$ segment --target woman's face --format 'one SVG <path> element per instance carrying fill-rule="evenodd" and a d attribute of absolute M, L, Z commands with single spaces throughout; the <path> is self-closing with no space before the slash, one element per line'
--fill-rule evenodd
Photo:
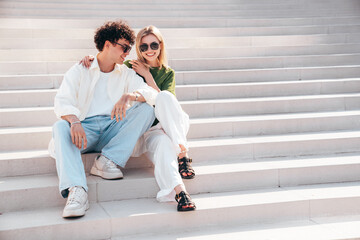
<path fill-rule="evenodd" d="M 150 34 L 148 35 L 143 37 L 140 44 L 139 49 L 142 55 L 145 59 L 147 63 L 157 63 L 157 59 L 160 53 L 161 49 L 160 43 L 156 36 L 152 34 Z"/>

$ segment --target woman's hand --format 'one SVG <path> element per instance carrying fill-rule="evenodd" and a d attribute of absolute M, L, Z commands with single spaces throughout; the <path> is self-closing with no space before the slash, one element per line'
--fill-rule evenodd
<path fill-rule="evenodd" d="M 154 79 L 151 73 L 150 72 L 149 67 L 146 67 L 144 64 L 137 60 L 133 60 L 129 62 L 132 64 L 132 69 L 133 69 L 140 75 L 145 78 L 146 83 L 151 87 L 153 88 L 158 92 L 160 92 L 161 91 L 154 80 Z"/>
<path fill-rule="evenodd" d="M 90 68 L 91 65 L 94 59 L 94 56 L 90 55 L 88 56 L 86 56 L 78 63 L 81 64 L 85 67 L 88 68 Z"/>
<path fill-rule="evenodd" d="M 111 120 L 113 120 L 114 116 L 116 117 L 116 121 L 119 122 L 119 120 L 124 120 L 122 119 L 126 117 L 126 110 L 128 106 L 130 101 L 134 100 L 135 96 L 134 94 L 130 93 L 125 93 L 115 105 L 111 113 Z"/>
<path fill-rule="evenodd" d="M 131 59 L 130 64 L 132 64 L 132 69 L 137 73 L 142 76 L 146 78 L 147 74 L 150 74 L 149 68 L 144 65 L 144 64 L 137 60 L 132 60 Z"/>

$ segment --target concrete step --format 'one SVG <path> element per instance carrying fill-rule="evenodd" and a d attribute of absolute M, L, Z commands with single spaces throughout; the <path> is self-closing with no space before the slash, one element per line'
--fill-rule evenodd
<path fill-rule="evenodd" d="M 223 99 L 210 100 L 182 101 L 180 103 L 184 111 L 188 113 L 191 118 L 205 118 L 231 116 L 245 116 L 252 115 L 297 113 L 306 112 L 311 113 L 331 111 L 350 111 L 359 109 L 359 94 L 347 93 L 349 94 L 336 94 L 288 96 L 274 97 Z M 51 125 L 56 119 L 55 115 L 52 107 L 31 107 L 27 108 L 6 108 L 0 109 L 0 127 L 25 126 L 32 126 Z"/>
<path fill-rule="evenodd" d="M 246 57 L 234 58 L 203 58 L 191 59 L 191 64 L 189 64 L 189 59 L 175 59 L 169 61 L 169 65 L 178 71 L 190 71 L 213 70 L 223 70 L 246 69 L 280 68 L 301 67 L 335 66 L 350 65 L 359 65 L 360 61 L 360 54 L 336 54 L 332 55 L 320 55 L 298 56 L 269 57 L 254 57 L 250 58 Z"/>
<path fill-rule="evenodd" d="M 188 135 L 188 139 L 194 139 L 203 137 L 207 138 L 214 137 L 243 136 L 265 135 L 308 132 L 315 132 L 337 130 L 350 130 L 359 128 L 358 115 L 359 111 L 347 111 L 343 112 L 331 112 L 309 113 L 282 114 L 270 115 L 231 117 L 190 119 L 191 126 Z M 32 108 L 10 109 L 0 110 L 0 127 L 22 127 L 51 126 L 57 120 L 52 108 Z"/>
<path fill-rule="evenodd" d="M 335 25 L 321 25 L 299 26 L 295 29 L 293 26 L 267 27 L 240 27 L 234 28 L 229 27 L 225 28 L 162 28 L 161 32 L 165 39 L 178 37 L 183 38 L 184 36 L 199 37 L 219 37 L 242 36 L 291 35 L 329 34 L 340 33 L 360 33 L 360 25 L 355 23 L 352 25 L 348 24 L 342 25 L 339 24 Z M 27 39 L 37 38 L 54 39 L 68 37 L 68 39 L 92 39 L 94 34 L 94 29 L 89 28 L 75 29 L 26 29 L 28 28 L 20 29 L 16 28 L 12 29 L 4 28 L 0 30 L 0 39 L 12 38 Z M 137 32 L 141 29 L 133 29 Z"/>
<path fill-rule="evenodd" d="M 8 89 L 47 89 L 58 88 L 61 84 L 63 77 L 64 72 L 63 74 L 48 74 L 38 75 L 34 74 L 30 75 L 6 75 L 0 76 L 0 88 L 1 90 Z"/>
<path fill-rule="evenodd" d="M 0 129 L 0 139 L 1 144 L 0 151 L 13 151 L 30 150 L 34 150 L 47 149 L 48 144 L 51 138 L 51 127 L 29 127 L 27 128 L 4 128 Z"/>
<path fill-rule="evenodd" d="M 295 81 L 302 80 L 340 79 L 351 78 L 358 78 L 360 74 L 360 69 L 359 65 L 355 65 L 351 66 L 334 66 L 312 67 L 279 68 L 259 69 L 224 70 L 190 71 L 176 71 L 175 75 L 176 79 L 177 85 L 210 84 L 240 83 L 261 82 Z M 16 75 L 0 75 L 0 90 L 4 90 L 35 89 L 45 89 L 58 88 L 61 84 L 64 72 L 57 74 L 38 74 Z"/>
<path fill-rule="evenodd" d="M 181 101 L 181 105 L 184 111 L 192 118 L 220 117 L 225 116 L 235 116 L 258 115 L 266 114 L 289 113 L 314 112 L 356 110 L 360 108 L 359 102 L 360 94 L 335 94 L 333 95 L 320 95 L 298 96 L 274 97 L 270 97 L 235 99 L 197 100 L 199 101 Z"/>
<path fill-rule="evenodd" d="M 338 182 L 359 181 L 360 160 L 358 155 L 339 156 L 297 159 L 275 160 L 248 162 L 242 162 L 223 164 L 214 164 L 198 165 L 194 168 L 197 174 L 196 181 L 192 180 L 185 180 L 186 187 L 190 194 L 212 193 L 282 187 L 287 187 L 312 184 L 320 184 Z M 0 189 L 1 203 L 3 212 L 19 211 L 49 207 L 64 206 L 65 200 L 59 197 L 58 182 L 58 177 L 54 174 L 49 175 L 41 175 L 0 178 L 3 183 Z M 155 198 L 156 194 L 159 190 L 153 175 L 153 168 L 124 169 L 124 179 L 115 181 L 110 181 L 94 176 L 87 176 L 89 191 L 89 199 L 91 203 L 124 200 L 138 198 Z M 207 183 L 210 181 L 220 182 L 224 183 L 220 185 L 212 185 Z M 35 198 L 38 201 L 30 201 Z"/>
<path fill-rule="evenodd" d="M 302 95 L 323 94 L 346 93 L 356 93 L 360 87 L 360 79 L 352 78 L 348 79 L 338 79 L 316 80 L 272 82 L 239 83 L 209 84 L 178 85 L 176 88 L 177 99 L 182 100 L 195 100 L 218 99 L 240 98 L 257 97 L 286 96 L 297 96 Z M 1 93 L 12 92 L 10 91 L 4 91 Z M 25 96 L 24 91 L 22 93 L 23 97 Z"/>
<path fill-rule="evenodd" d="M 243 136 L 294 133 L 339 130 L 359 129 L 358 115 L 358 111 L 343 111 L 338 112 L 323 112 L 284 114 L 266 115 L 244 116 L 225 117 L 209 118 L 191 119 L 191 124 L 187 139 L 194 139 L 203 137 L 207 138 L 214 137 Z M 57 120 L 52 107 L 45 107 L 41 108 L 0 109 L 0 127 L 9 127 L 16 128 L 44 126 L 51 126 Z"/>
<path fill-rule="evenodd" d="M 245 98 L 254 97 L 265 97 L 288 96 L 311 95 L 345 93 L 357 93 L 360 88 L 360 79 L 341 79 L 319 80 L 280 82 L 252 83 L 209 84 L 181 85 L 176 86 L 176 92 L 178 100 L 183 101 L 215 99 Z M 0 91 L 0 108 L 7 108 L 42 107 L 53 106 L 54 102 L 54 98 L 58 89 L 42 89 L 40 90 L 6 90 Z M 5 112 L 0 110 L 0 114 Z"/>
<path fill-rule="evenodd" d="M 46 150 L 30 150 L 28 151 L 4 152 L 0 152 L 0 177 L 19 176 L 25 175 L 48 174 L 55 174 L 55 166 L 54 159 L 51 158 Z M 144 156 L 136 158 L 131 157 L 126 166 L 127 169 L 138 168 L 146 168 L 152 166 L 151 162 Z M 87 173 L 89 173 L 94 160 L 96 154 L 83 154 L 83 162 Z M 289 134 L 285 133 L 276 130 L 271 132 L 269 130 L 264 134 Z M 197 165 L 202 162 L 207 161 L 207 159 L 198 159 L 194 158 L 194 164 Z M 239 135 L 243 134 L 246 138 L 249 134 L 248 132 L 244 133 L 241 132 L 234 136 L 232 136 L 240 140 Z M 329 125 L 335 121 L 333 119 L 329 119 Z M 223 162 L 229 162 L 229 160 L 222 157 Z M 319 118 L 315 118 L 313 122 L 317 122 Z M 262 123 L 260 121 L 260 128 L 262 127 Z M 237 129 L 240 131 L 245 129 Z M 231 136 L 231 133 L 226 136 Z M 288 123 L 285 128 L 289 126 Z M 345 118 L 349 118 L 346 115 Z M 311 131 L 315 131 L 312 128 Z M 238 160 L 238 157 L 234 158 Z M 225 135 L 220 135 L 223 137 Z M 214 159 L 217 161 L 219 159 Z M 196 123 L 193 125 L 196 126 Z M 225 132 L 225 134 L 229 132 Z M 240 160 L 243 161 L 244 159 Z"/>
<path fill-rule="evenodd" d="M 155 0 L 155 1 L 151 3 L 156 6 L 159 5 L 178 5 L 182 3 L 187 5 L 190 4 L 205 4 L 207 3 L 213 5 L 221 5 L 217 2 L 213 0 L 208 1 L 208 2 L 201 0 L 197 1 L 189 0 L 185 0 L 184 2 L 178 1 L 173 1 Z M 106 4 L 116 4 L 139 5 L 150 4 L 142 0 L 134 0 L 134 1 L 130 3 L 127 1 L 121 0 L 117 1 L 111 0 L 106 0 L 102 3 Z M 54 3 L 64 3 L 68 4 L 75 3 L 83 3 L 83 1 L 72 1 L 66 0 L 62 2 L 60 1 L 50 1 L 50 2 L 46 0 L 35 0 L 34 3 L 41 3 L 45 4 Z M 225 0 L 224 3 L 229 4 L 235 4 L 240 3 L 236 0 Z M 98 2 L 91 0 L 87 3 L 92 4 L 98 3 Z M 15 1 L 13 2 L 23 3 L 24 1 L 19 0 L 21 1 Z M 284 1 L 279 1 L 279 3 L 276 3 L 278 4 L 286 2 Z M 265 3 L 265 1 L 262 1 L 258 3 Z M 10 2 L 5 0 L 4 0 L 4 2 Z M 273 4 L 277 4 L 274 2 Z M 14 1 L 9 1 L 12 2 Z M 242 2 L 245 3 L 247 2 Z"/>
<path fill-rule="evenodd" d="M 33 175 L 56 174 L 55 160 L 51 158 L 47 150 L 31 150 L 27 151 L 0 152 L 0 177 L 7 177 L 20 176 Z M 147 159 L 146 155 L 143 155 L 139 157 L 131 157 L 126 165 L 126 169 L 143 168 L 148 168 L 152 167 L 151 161 Z M 87 154 L 82 154 L 82 158 L 85 169 L 88 174 L 91 168 L 98 153 L 89 153 Z"/>
<path fill-rule="evenodd" d="M 280 135 L 278 137 L 264 136 L 264 139 L 260 137 L 249 135 L 250 134 L 262 134 L 261 129 L 257 130 L 250 130 L 247 133 L 245 129 L 231 130 L 236 132 L 229 132 L 229 125 L 221 127 L 228 132 L 224 133 L 220 133 L 220 136 L 229 135 L 236 138 L 232 143 L 230 138 L 219 139 L 219 138 L 206 139 L 202 138 L 198 139 L 190 139 L 190 147 L 193 147 L 192 151 L 205 157 L 202 159 L 206 159 L 208 155 L 205 153 L 201 153 L 201 149 L 205 147 L 207 151 L 214 152 L 214 156 L 209 156 L 213 159 L 216 158 L 217 151 L 225 146 L 230 149 L 228 154 L 240 154 L 243 156 L 252 155 L 251 151 L 247 152 L 253 146 L 252 141 L 256 142 L 261 140 L 271 139 L 275 142 L 270 142 L 269 145 L 275 143 L 285 135 L 289 133 L 280 130 Z M 51 137 L 51 127 L 28 127 L 24 128 L 4 128 L 0 129 L 0 151 L 21 151 L 46 149 Z M 307 133 L 303 137 L 311 142 L 308 138 L 312 139 L 314 136 L 311 134 L 315 134 L 315 137 L 319 136 L 323 137 L 326 143 L 327 132 L 319 133 Z M 337 127 L 334 128 L 330 125 L 331 121 L 328 126 L 322 128 L 316 127 L 311 127 L 311 124 L 303 128 L 314 128 L 323 131 L 326 129 L 333 131 L 336 129 L 344 129 L 344 127 Z M 271 132 L 279 133 L 278 127 L 272 127 L 268 130 L 268 124 L 266 122 L 261 125 L 271 134 Z M 308 151 L 316 151 L 316 149 L 310 147 L 310 150 L 305 149 L 298 149 L 289 149 L 291 154 L 295 154 L 292 151 L 298 150 L 300 155 Z M 248 138 L 250 138 L 250 142 L 244 143 L 239 135 L 244 135 Z M 215 146 L 213 150 L 209 150 L 210 146 L 202 146 L 207 143 L 212 144 L 221 144 Z M 264 144 L 265 150 L 262 154 L 262 148 L 260 148 L 260 155 L 272 154 L 267 152 L 268 150 Z M 352 130 L 351 126 L 354 126 L 358 130 L 357 123 L 353 123 L 349 128 Z M 350 136 L 352 132 L 346 132 L 344 136 Z M 333 119 L 335 126 L 340 120 Z M 219 131 L 213 131 L 212 135 L 217 135 Z M 343 150 L 348 148 L 352 149 L 352 143 Z M 329 146 L 321 146 L 328 150 L 332 150 L 326 148 Z M 290 120 L 288 125 L 294 124 Z M 276 149 L 276 143 L 274 147 L 277 152 L 280 149 Z M 329 135 L 333 134 L 337 136 L 336 133 L 328 133 Z M 237 145 L 240 149 L 234 149 Z M 340 142 L 343 137 L 339 137 Z M 322 147 L 317 150 L 322 151 Z M 350 116 L 348 120 L 352 120 Z M 346 126 L 345 130 L 349 130 Z M 305 125 L 306 120 L 303 121 Z M 301 138 L 301 134 L 298 136 Z M 245 151 L 244 153 L 240 151 Z"/>
<path fill-rule="evenodd" d="M 0 7 L 0 17 L 15 17 L 19 18 L 23 17 L 28 18 L 36 17 L 61 18 L 68 16 L 72 18 L 89 18 L 89 16 L 95 17 L 100 17 L 115 18 L 121 16 L 123 20 L 129 17 L 134 17 L 138 16 L 147 17 L 155 17 L 159 16 L 166 17 L 235 17 L 241 14 L 247 14 L 251 16 L 248 12 L 254 12 L 258 14 L 262 13 L 266 16 L 291 16 L 284 10 L 277 11 L 278 14 L 274 14 L 272 10 L 264 10 L 260 11 L 256 10 L 233 10 L 235 9 L 227 10 L 223 9 L 218 11 L 204 8 L 204 9 L 200 11 L 195 9 L 186 10 L 178 9 L 170 11 L 159 10 L 159 9 L 148 11 L 143 9 L 135 10 L 130 10 L 117 6 L 112 6 L 112 9 L 80 9 L 82 10 L 61 7 L 61 11 L 55 8 L 48 8 L 44 9 L 34 8 L 18 8 Z M 343 10 L 340 10 L 343 15 L 350 15 L 354 12 L 350 9 Z M 330 13 L 336 11 L 331 9 L 329 10 L 323 10 L 322 12 Z"/>
<path fill-rule="evenodd" d="M 275 10 L 281 7 L 283 9 L 290 9 L 296 7 L 295 3 L 289 4 L 278 4 L 274 3 L 266 4 L 251 3 L 243 4 L 237 4 L 233 2 L 225 4 L 213 3 L 209 3 L 207 4 L 194 2 L 193 4 L 187 4 L 172 2 L 166 2 L 166 4 L 162 4 L 151 2 L 151 3 L 144 1 L 136 3 L 132 2 L 101 2 L 103 3 L 95 2 L 89 2 L 85 5 L 81 2 L 38 2 L 34 1 L 30 2 L 18 1 L 3 1 L 1 7 L 4 8 L 12 8 L 31 9 L 35 8 L 47 10 L 48 9 L 71 9 L 80 11 L 85 10 L 96 10 L 103 11 L 117 9 L 125 9 L 129 11 L 160 10 L 166 10 L 170 11 L 179 10 L 197 10 L 201 11 L 208 10 L 246 10 L 254 10 L 260 7 L 263 9 L 273 9 Z"/>
<path fill-rule="evenodd" d="M 355 54 L 360 53 L 360 44 L 313 44 L 315 45 L 299 46 L 276 46 L 250 47 L 212 48 L 173 48 L 167 50 L 170 61 L 174 59 L 220 58 L 258 57 L 268 57 L 281 56 L 285 57 L 290 56 L 320 55 L 343 54 Z M 77 62 L 85 56 L 90 55 L 96 55 L 97 51 L 94 47 L 90 49 L 20 49 L 0 49 L 0 62 L 17 61 L 73 61 Z M 127 59 L 133 59 L 137 57 L 135 51 L 131 51 L 131 52 Z"/>
<path fill-rule="evenodd" d="M 189 230 L 194 226 L 198 228 L 214 225 L 226 225 L 229 221 L 233 224 L 247 224 L 263 222 L 275 222 L 294 220 L 306 220 L 317 217 L 360 214 L 357 208 L 360 191 L 359 182 L 354 183 L 317 185 L 289 188 L 278 188 L 263 190 L 194 195 L 193 198 L 197 205 L 197 211 L 187 213 L 186 222 L 184 219 L 185 215 L 176 213 L 176 204 L 159 204 L 153 199 L 137 199 L 109 202 L 93 203 L 85 216 L 75 221 L 66 220 L 61 218 L 62 207 L 46 208 L 41 210 L 4 213 L 0 221 L 0 237 L 7 239 L 22 238 L 26 236 L 30 239 L 61 239 L 69 232 L 77 239 L 105 239 L 113 237 L 122 237 L 135 234 L 145 234 L 162 231 L 164 227 L 164 221 L 170 222 L 164 228 L 168 231 L 173 231 L 185 228 Z M 19 230 L 19 219 L 21 219 L 21 227 Z M 140 223 L 142 227 L 138 228 Z"/>
<path fill-rule="evenodd" d="M 331 131 L 344 130 L 356 130 L 360 129 L 360 120 L 359 111 L 347 111 L 345 112 L 330 112 L 308 113 L 286 114 L 251 116 L 232 117 L 192 119 L 190 129 L 187 138 L 190 139 L 210 138 L 219 137 L 227 137 L 277 135 L 295 133 L 297 133 Z"/>
<path fill-rule="evenodd" d="M 358 2 L 355 0 L 344 0 L 341 4 L 337 1 L 333 0 L 315 0 L 310 3 L 305 0 L 298 1 L 300 0 L 258 0 L 250 2 L 246 0 L 225 0 L 220 3 L 214 0 L 183 0 L 185 1 L 175 0 L 170 1 L 162 0 L 154 0 L 151 4 L 158 5 L 163 5 L 165 4 L 169 5 L 178 4 L 203 4 L 207 5 L 209 4 L 213 5 L 230 4 L 253 5 L 270 5 L 285 4 L 289 4 L 304 5 L 304 7 L 318 6 L 324 3 L 328 3 L 329 5 L 336 6 L 341 6 L 346 5 L 348 6 Z M 135 0 L 130 3 L 125 0 L 104 0 L 103 4 L 114 4 L 118 3 L 125 4 L 144 4 L 147 2 L 143 0 Z M 73 0 L 67 0 L 61 1 L 59 0 L 55 0 L 50 2 L 61 3 L 83 3 L 79 0 L 71 1 Z M 39 2 L 44 4 L 49 3 L 49 0 L 33 0 L 32 2 L 36 3 Z M 92 4 L 97 3 L 97 0 L 90 0 L 86 2 Z M 12 2 L 25 2 L 22 0 L 9 1 Z M 4 0 L 5 2 L 10 0 Z"/>
<path fill-rule="evenodd" d="M 317 17 L 333 15 L 338 16 L 352 16 L 357 15 L 360 8 L 358 4 L 354 3 L 346 6 L 342 5 L 332 6 L 329 4 L 322 5 L 320 9 L 313 6 L 309 8 L 303 8 L 301 4 L 296 7 L 296 11 L 292 11 L 286 6 L 281 5 L 276 9 L 265 9 L 261 8 L 251 9 L 239 9 L 223 10 L 221 7 L 220 10 L 216 10 L 204 8 L 200 11 L 197 9 L 192 9 L 186 10 L 178 9 L 170 11 L 159 10 L 157 9 L 150 11 L 146 10 L 146 8 L 141 8 L 135 11 L 130 9 L 125 9 L 121 6 L 117 6 L 113 4 L 111 9 L 104 9 L 104 7 L 100 7 L 100 10 L 96 9 L 91 9 L 87 5 L 81 9 L 73 9 L 71 6 L 63 4 L 60 11 L 56 8 L 38 8 L 35 6 L 32 8 L 13 8 L 6 6 L 0 8 L 0 16 L 3 17 L 32 18 L 30 17 L 63 18 L 67 16 L 73 18 L 89 18 L 89 16 L 94 18 L 99 17 L 115 18 L 119 16 L 123 18 L 140 16 L 145 17 L 155 17 L 157 16 L 168 17 L 234 17 L 240 16 L 243 18 L 282 17 L 302 17 L 306 16 L 313 17 Z"/>
<path fill-rule="evenodd" d="M 153 240 L 183 239 L 190 240 L 207 240 L 230 239 L 252 239 L 285 240 L 290 238 L 297 240 L 317 238 L 318 239 L 334 239 L 345 240 L 356 239 L 360 237 L 360 215 L 351 215 L 349 216 L 323 217 L 306 220 L 291 221 L 271 223 L 262 223 L 238 225 L 234 225 L 220 226 L 216 225 L 193 230 L 188 232 L 180 231 L 165 232 L 149 234 L 140 234 L 129 237 L 126 237 L 127 240 L 140 240 L 144 239 Z M 114 240 L 121 240 L 125 238 L 119 237 L 120 238 L 111 238 Z"/>
<path fill-rule="evenodd" d="M 222 70 L 200 71 L 176 71 L 176 80 L 178 85 L 199 84 L 213 84 L 236 83 L 263 82 L 309 80 L 331 79 L 356 78 L 360 75 L 360 69 L 358 65 L 352 66 L 336 66 L 314 67 L 277 68 L 263 69 Z M 2 78 L 2 80 L 0 75 L 0 82 L 4 82 L 8 85 L 10 85 L 6 77 Z M 2 87 L 1 83 L 0 87 Z"/>
<path fill-rule="evenodd" d="M 360 16 L 342 16 L 330 15 L 332 16 L 316 17 L 306 17 L 270 18 L 263 17 L 259 18 L 252 18 L 226 17 L 221 18 L 205 17 L 186 17 L 188 18 L 165 17 L 159 16 L 155 18 L 153 17 L 127 17 L 126 19 L 133 27 L 142 28 L 150 23 L 160 28 L 173 27 L 180 28 L 207 27 L 263 27 L 286 26 L 321 25 L 344 24 L 352 24 L 360 22 Z M 94 29 L 102 25 L 108 18 L 90 18 L 86 19 L 70 18 L 47 19 L 35 18 L 0 18 L 0 28 L 17 28 L 21 29 L 25 28 L 34 29 L 40 29 L 44 28 L 48 29 L 55 28 L 59 29 L 66 28 L 90 28 Z"/>
<path fill-rule="evenodd" d="M 167 48 L 184 48 L 188 47 L 192 48 L 227 47 L 250 46 L 298 46 L 318 44 L 333 44 L 356 43 L 360 43 L 360 33 L 337 33 L 335 34 L 321 34 L 307 35 L 263 36 L 252 36 L 230 37 L 190 37 L 182 38 L 180 42 L 178 38 L 170 38 L 166 39 Z M 0 48 L 3 49 L 74 49 L 72 48 L 84 49 L 93 48 L 94 44 L 92 39 L 55 39 L 51 40 L 40 38 L 22 39 L 16 38 L 5 38 L 0 43 Z"/>
<path fill-rule="evenodd" d="M 27 107 L 50 106 L 54 106 L 54 98 L 57 92 L 57 89 L 51 89 L 47 90 L 30 90 L 8 91 L 0 91 L 0 108 L 9 107 L 18 107 L 22 108 Z M 0 111 L 2 110 L 4 109 L 0 109 Z"/>
<path fill-rule="evenodd" d="M 360 65 L 360 53 L 356 54 L 339 54 L 317 55 L 290 56 L 258 57 L 216 58 L 204 58 L 182 59 L 175 59 L 169 60 L 169 66 L 170 66 L 177 71 L 194 71 L 217 70 L 252 69 L 277 68 L 306 67 L 334 66 L 355 65 Z M 0 62 L 0 70 L 3 75 L 16 74 L 14 75 L 30 74 L 64 73 L 72 66 L 80 61 L 84 56 L 75 61 L 54 61 L 50 62 L 46 61 L 32 61 L 30 62 L 26 61 L 12 62 L 14 61 Z M 188 63 L 190 59 L 191 64 Z"/>
<path fill-rule="evenodd" d="M 28 108 L 6 108 L 0 109 L 0 127 L 21 127 L 42 126 L 51 126 L 57 119 L 55 115 L 53 107 L 32 107 Z"/>
<path fill-rule="evenodd" d="M 243 159 L 256 159 L 282 157 L 293 157 L 311 155 L 357 152 L 359 144 L 359 132 L 355 131 L 340 131 L 336 132 L 309 133 L 295 134 L 278 135 L 270 136 L 243 137 L 204 139 L 194 140 L 190 141 L 191 154 L 192 158 L 200 162 L 203 161 L 225 161 L 225 159 L 239 159 L 239 155 Z"/>
<path fill-rule="evenodd" d="M 240 10 L 267 10 L 269 9 L 274 10 L 285 9 L 292 10 L 296 8 L 307 8 L 307 4 L 300 4 L 297 2 L 288 2 L 282 3 L 266 2 L 262 3 L 254 2 L 246 2 L 242 4 L 238 2 L 223 2 L 221 5 L 217 2 L 209 2 L 206 4 L 199 2 L 195 2 L 191 5 L 178 2 L 168 2 L 162 4 L 154 2 L 150 4 L 145 1 L 135 2 L 131 2 L 105 1 L 100 4 L 96 2 L 89 2 L 85 5 L 78 1 L 78 2 L 40 2 L 34 1 L 30 2 L 18 1 L 3 1 L 1 7 L 6 8 L 14 8 L 31 9 L 35 8 L 42 9 L 72 9 L 80 11 L 85 10 L 100 10 L 98 11 L 110 10 L 119 8 L 131 11 L 138 10 L 147 10 L 145 9 L 154 10 L 189 10 L 220 9 L 225 9 L 232 10 L 236 9 Z M 336 4 L 340 7 L 344 7 L 344 5 Z M 330 4 L 330 6 L 334 7 L 334 3 Z"/>

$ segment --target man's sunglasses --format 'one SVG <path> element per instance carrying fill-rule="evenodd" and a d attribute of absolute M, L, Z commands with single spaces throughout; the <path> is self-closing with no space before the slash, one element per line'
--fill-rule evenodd
<path fill-rule="evenodd" d="M 149 46 L 149 45 L 144 43 L 145 44 L 141 44 L 139 48 L 141 52 L 146 52 L 148 50 Z M 159 43 L 155 42 L 152 42 L 150 45 L 150 48 L 153 50 L 158 50 L 159 48 Z"/>
<path fill-rule="evenodd" d="M 130 52 L 130 51 L 132 47 L 128 45 L 126 45 L 122 44 L 115 42 L 114 43 L 121 46 L 123 50 L 124 53 Z"/>

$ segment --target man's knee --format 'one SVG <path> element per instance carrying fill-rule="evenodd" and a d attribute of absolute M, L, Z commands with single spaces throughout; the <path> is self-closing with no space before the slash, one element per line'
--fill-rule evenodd
<path fill-rule="evenodd" d="M 140 112 L 145 115 L 148 116 L 152 117 L 153 115 L 155 118 L 154 108 L 148 104 L 146 103 L 140 103 L 138 107 L 140 108 Z"/>
<path fill-rule="evenodd" d="M 54 137 L 59 136 L 59 134 L 69 134 L 70 132 L 70 125 L 67 121 L 63 120 L 58 120 L 60 121 L 55 122 L 53 126 L 53 131 Z"/>

